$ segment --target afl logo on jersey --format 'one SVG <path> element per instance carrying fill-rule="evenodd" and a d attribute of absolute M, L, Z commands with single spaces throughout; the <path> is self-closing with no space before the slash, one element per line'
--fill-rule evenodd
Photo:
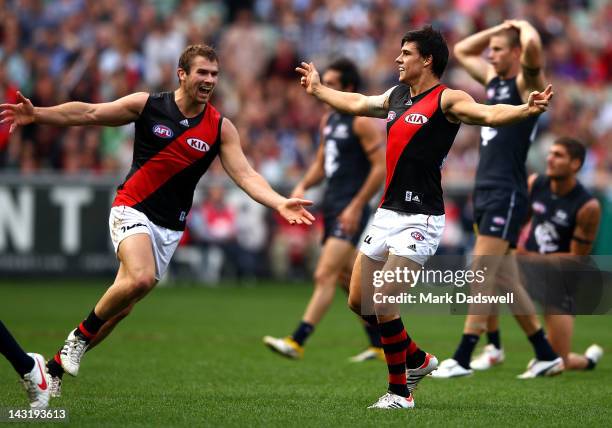
<path fill-rule="evenodd" d="M 396 116 L 396 112 L 394 111 L 389 111 L 388 114 L 386 121 L 386 122 L 390 122 L 394 120 Z"/>
<path fill-rule="evenodd" d="M 405 121 L 408 123 L 420 125 L 424 124 L 428 122 L 428 118 L 425 116 L 421 114 L 417 113 L 414 113 L 410 114 L 405 117 Z"/>
<path fill-rule="evenodd" d="M 168 127 L 164 125 L 159 124 L 155 124 L 152 130 L 152 132 L 157 136 L 163 138 L 172 138 L 173 136 L 173 131 Z"/>
<path fill-rule="evenodd" d="M 210 148 L 210 146 L 205 142 L 199 139 L 195 138 L 188 138 L 186 141 L 188 145 L 197 150 L 203 152 L 207 152 Z"/>
<path fill-rule="evenodd" d="M 532 208 L 535 213 L 540 214 L 544 214 L 546 211 L 546 205 L 538 201 L 536 201 L 532 204 Z"/>

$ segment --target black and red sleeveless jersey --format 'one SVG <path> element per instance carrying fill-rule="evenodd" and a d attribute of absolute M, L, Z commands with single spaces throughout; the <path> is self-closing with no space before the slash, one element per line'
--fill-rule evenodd
<path fill-rule="evenodd" d="M 186 217 L 192 205 L 195 187 L 201 177 L 206 171 L 219 152 L 222 115 L 208 102 L 203 112 L 193 118 L 184 117 L 175 102 L 173 91 L 150 95 L 140 116 L 135 122 L 135 133 L 133 159 L 131 169 L 123 183 L 119 187 L 113 206 L 127 205 L 142 212 L 156 225 L 175 230 L 184 230 Z"/>
<path fill-rule="evenodd" d="M 450 123 L 446 118 L 440 106 L 441 95 L 446 87 L 440 84 L 414 97 L 410 96 L 410 87 L 402 83 L 393 89 L 389 97 L 389 111 L 387 119 L 387 144 L 386 159 L 387 173 L 384 192 L 380 207 L 413 214 L 444 215 L 443 194 L 441 184 L 441 169 L 461 124 Z"/>

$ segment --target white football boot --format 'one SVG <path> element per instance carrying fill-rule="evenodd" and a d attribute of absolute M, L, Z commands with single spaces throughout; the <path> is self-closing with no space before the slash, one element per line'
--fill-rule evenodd
<path fill-rule="evenodd" d="M 382 348 L 370 346 L 362 352 L 354 356 L 349 358 L 349 362 L 362 362 L 372 360 L 380 360 L 385 361 L 384 352 Z"/>
<path fill-rule="evenodd" d="M 489 369 L 494 366 L 502 363 L 505 359 L 505 354 L 503 349 L 498 349 L 492 344 L 488 344 L 483 348 L 482 352 L 471 361 L 470 366 L 471 369 L 480 371 Z"/>
<path fill-rule="evenodd" d="M 423 378 L 437 369 L 438 365 L 438 361 L 436 357 L 432 354 L 426 353 L 425 361 L 420 367 L 413 369 L 407 368 L 406 372 L 407 378 L 407 386 L 410 393 L 412 393 L 416 389 L 418 384 Z"/>
<path fill-rule="evenodd" d="M 527 366 L 527 370 L 522 374 L 517 376 L 518 379 L 530 379 L 538 377 L 549 376 L 553 376 L 562 373 L 564 369 L 563 359 L 559 357 L 555 359 L 550 361 L 543 361 L 535 359 L 530 360 Z"/>
<path fill-rule="evenodd" d="M 49 378 L 46 369 L 44 356 L 34 353 L 27 353 L 34 361 L 34 366 L 32 370 L 24 375 L 22 381 L 28 395 L 30 403 L 30 407 L 33 409 L 44 409 L 48 407 L 50 396 Z"/>
<path fill-rule="evenodd" d="M 466 369 L 459 364 L 455 359 L 447 359 L 442 361 L 437 369 L 430 374 L 434 378 L 450 378 L 467 376 L 473 374 L 473 371 L 470 369 Z"/>
<path fill-rule="evenodd" d="M 584 354 L 584 356 L 590 360 L 596 365 L 603 356 L 604 352 L 602 347 L 596 344 L 592 344 L 592 345 L 588 347 Z"/>
<path fill-rule="evenodd" d="M 377 402 L 367 408 L 371 409 L 375 408 L 382 409 L 405 409 L 414 408 L 415 404 L 412 395 L 406 398 L 398 395 L 388 392 L 379 398 Z"/>
<path fill-rule="evenodd" d="M 77 376 L 79 369 L 81 360 L 88 346 L 88 342 L 84 340 L 75 334 L 76 330 L 71 331 L 67 338 L 63 347 L 60 352 L 61 364 L 65 372 L 73 376 Z"/>
<path fill-rule="evenodd" d="M 278 338 L 273 337 L 269 336 L 264 336 L 263 341 L 271 350 L 291 359 L 300 359 L 303 357 L 304 351 L 303 347 L 296 342 L 292 337 Z"/>

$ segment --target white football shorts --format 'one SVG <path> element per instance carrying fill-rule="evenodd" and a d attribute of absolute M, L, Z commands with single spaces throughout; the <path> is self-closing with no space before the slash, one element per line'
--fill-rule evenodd
<path fill-rule="evenodd" d="M 366 230 L 359 249 L 363 254 L 377 261 L 386 261 L 388 254 L 405 257 L 423 266 L 429 258 L 434 255 L 440 242 L 445 222 L 445 215 L 438 216 L 421 214 L 412 214 L 390 210 L 382 208 L 378 208 L 370 225 Z"/>
<path fill-rule="evenodd" d="M 137 234 L 144 233 L 150 236 L 156 267 L 155 277 L 159 281 L 166 271 L 183 233 L 182 231 L 171 230 L 157 225 L 149 221 L 148 217 L 143 213 L 133 208 L 125 206 L 117 206 L 111 208 L 109 219 L 109 226 L 111 238 L 114 248 L 116 254 L 120 243 L 126 238 L 132 235 Z"/>

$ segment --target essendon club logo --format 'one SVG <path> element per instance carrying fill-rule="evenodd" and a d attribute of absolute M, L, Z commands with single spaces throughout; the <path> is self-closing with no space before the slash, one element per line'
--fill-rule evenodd
<path fill-rule="evenodd" d="M 417 113 L 414 113 L 410 114 L 405 117 L 405 122 L 413 124 L 420 125 L 424 124 L 428 122 L 428 118 L 425 116 L 421 114 Z"/>
<path fill-rule="evenodd" d="M 155 124 L 152 129 L 152 132 L 157 136 L 163 138 L 172 138 L 173 136 L 173 131 L 168 127 L 164 125 L 159 124 Z"/>
<path fill-rule="evenodd" d="M 424 241 L 425 238 L 424 237 L 420 232 L 416 231 L 415 231 L 411 233 L 411 237 L 417 241 Z"/>
<path fill-rule="evenodd" d="M 188 145 L 197 150 L 203 152 L 207 152 L 210 148 L 210 146 L 205 142 L 199 139 L 195 138 L 188 138 L 186 141 Z"/>

